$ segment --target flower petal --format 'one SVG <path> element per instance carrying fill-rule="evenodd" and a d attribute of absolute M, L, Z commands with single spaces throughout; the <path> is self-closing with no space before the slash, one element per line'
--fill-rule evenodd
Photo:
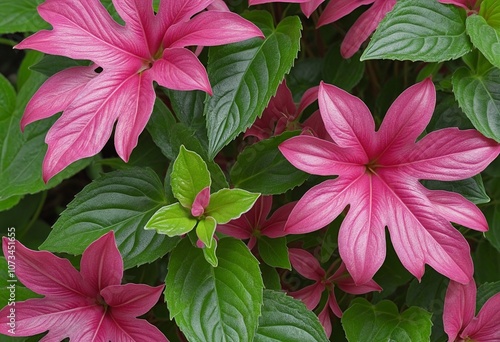
<path fill-rule="evenodd" d="M 450 341 L 455 341 L 462 330 L 467 326 L 474 316 L 476 303 L 476 286 L 473 279 L 469 284 L 465 285 L 452 281 L 449 282 L 444 301 L 443 317 L 444 329 L 448 336 Z M 498 311 L 498 306 L 496 310 Z"/>
<path fill-rule="evenodd" d="M 350 206 L 349 211 L 341 225 L 339 232 L 338 239 L 339 253 L 354 281 L 356 285 L 361 285 L 370 281 L 376 272 L 382 265 L 385 258 L 386 251 L 385 230 L 385 224 L 384 218 L 386 209 L 385 204 L 381 197 L 383 192 L 383 186 L 377 177 L 369 176 L 365 176 L 359 178 L 351 187 L 351 191 L 349 196 Z"/>
<path fill-rule="evenodd" d="M 332 326 L 330 314 L 330 309 L 328 303 L 326 303 L 324 307 L 320 313 L 318 314 L 318 318 L 325 331 L 326 337 L 330 338 L 332 331 Z"/>
<path fill-rule="evenodd" d="M 92 286 L 93 289 L 96 289 L 96 295 L 103 289 L 112 285 L 120 285 L 123 274 L 123 261 L 116 244 L 113 231 L 110 231 L 89 245 L 83 253 L 81 261 L 81 268 L 80 272 L 85 281 Z"/>
<path fill-rule="evenodd" d="M 297 272 L 306 278 L 320 282 L 322 281 L 325 275 L 325 272 L 320 265 L 319 261 L 310 253 L 305 250 L 297 248 L 290 248 L 288 251 L 291 265 Z"/>
<path fill-rule="evenodd" d="M 135 43 L 142 46 L 139 48 L 144 51 L 149 51 L 152 57 L 159 48 L 165 31 L 158 27 L 158 21 L 153 12 L 153 4 L 152 0 L 113 0 L 113 4 L 120 16 L 126 23 L 125 27 L 133 32 L 133 36 L 137 37 Z M 167 1 L 161 1 L 162 3 Z"/>
<path fill-rule="evenodd" d="M 241 41 L 256 37 L 264 37 L 260 29 L 252 23 L 232 12 L 206 11 L 196 16 L 186 23 L 179 24 L 169 28 L 165 36 L 164 42 L 164 46 L 170 48 L 180 48 L 188 46 L 211 46 L 222 45 Z"/>
<path fill-rule="evenodd" d="M 145 341 L 164 342 L 168 342 L 168 340 L 158 328 L 143 319 L 129 318 L 116 318 L 111 313 L 110 317 L 107 317 L 106 328 L 107 335 L 105 337 L 102 342 L 109 341 Z"/>
<path fill-rule="evenodd" d="M 316 283 L 305 287 L 297 291 L 289 292 L 288 295 L 294 297 L 294 298 L 303 301 L 306 306 L 309 310 L 313 310 L 319 304 L 322 294 L 324 290 L 324 286 L 320 283 Z"/>
<path fill-rule="evenodd" d="M 190 90 L 203 90 L 211 95 L 212 91 L 206 70 L 194 53 L 186 49 L 176 48 L 174 49 L 164 49 L 163 58 L 156 61 L 148 72 L 152 73 L 151 77 L 161 85 L 169 89 L 189 91 Z"/>
<path fill-rule="evenodd" d="M 45 140 L 49 147 L 43 163 L 43 177 L 45 182 L 74 161 L 97 154 L 103 147 L 110 137 L 114 123 L 119 115 L 131 115 L 130 110 L 137 109 L 138 98 L 138 91 L 141 78 L 136 74 L 131 75 L 127 72 L 109 72 L 105 70 L 97 77 L 91 80 L 85 88 L 64 112 L 48 132 Z"/>
<path fill-rule="evenodd" d="M 421 186 L 421 190 L 432 203 L 434 209 L 440 213 L 446 220 L 465 226 L 469 228 L 483 232 L 488 231 L 488 224 L 484 215 L 480 209 L 461 195 L 453 192 L 439 190 L 431 191 Z"/>
<path fill-rule="evenodd" d="M 318 96 L 319 86 L 315 86 L 315 87 L 310 88 L 305 91 L 301 99 L 297 109 L 297 113 L 302 113 L 307 107 L 313 103 L 318 100 Z"/>
<path fill-rule="evenodd" d="M 387 224 L 395 251 L 406 269 L 420 280 L 425 271 L 425 262 L 440 273 L 453 280 L 465 284 L 472 280 L 473 268 L 469 246 L 463 235 L 441 216 L 436 213 L 431 203 L 424 194 L 415 189 L 414 181 L 401 174 L 379 170 L 382 178 L 386 184 L 383 195 L 387 202 Z"/>
<path fill-rule="evenodd" d="M 377 0 L 355 0 L 357 1 L 349 0 L 338 0 L 334 1 L 330 1 L 325 8 L 318 21 L 317 26 L 318 27 L 334 22 L 343 17 L 349 14 L 359 7 L 363 5 L 370 4 Z"/>
<path fill-rule="evenodd" d="M 375 124 L 372 116 L 366 105 L 358 98 L 333 85 L 326 84 L 322 82 L 320 85 L 318 97 L 319 107 L 324 124 L 328 132 L 336 144 L 343 148 L 349 149 L 349 152 L 356 156 L 364 156 L 364 163 L 368 163 L 368 158 L 373 154 L 375 138 Z"/>
<path fill-rule="evenodd" d="M 196 217 L 200 216 L 204 213 L 205 209 L 208 205 L 210 200 L 210 187 L 206 187 L 200 191 L 196 196 L 191 208 L 191 212 L 192 216 Z"/>
<path fill-rule="evenodd" d="M 147 72 L 137 75 L 133 82 L 135 82 L 133 92 L 128 99 L 129 105 L 126 110 L 121 112 L 116 124 L 114 140 L 116 150 L 121 159 L 127 162 L 133 150 L 138 144 L 139 135 L 141 134 L 150 118 L 153 109 L 156 96 L 153 86 L 153 83 Z"/>
<path fill-rule="evenodd" d="M 355 294 L 364 294 L 369 292 L 376 291 L 380 292 L 383 289 L 373 280 L 371 280 L 366 283 L 360 285 L 356 285 L 353 279 L 347 271 L 345 264 L 343 261 L 337 271 L 328 279 L 334 282 L 336 286 L 346 293 Z"/>
<path fill-rule="evenodd" d="M 404 158 L 399 151 L 409 144 L 413 144 L 428 124 L 432 116 L 435 107 L 436 99 L 436 91 L 433 82 L 429 78 L 408 88 L 396 99 L 389 109 L 382 123 L 378 132 L 380 143 L 379 149 L 382 149 L 376 153 L 380 156 L 379 161 L 383 165 L 390 164 L 392 159 L 397 159 L 393 155 Z"/>
<path fill-rule="evenodd" d="M 47 79 L 34 95 L 28 103 L 21 121 L 21 129 L 24 130 L 25 126 L 32 122 L 46 118 L 51 116 L 66 109 L 79 93 L 83 90 L 90 80 L 98 75 L 94 70 L 97 66 L 90 66 L 72 67 L 59 72 Z"/>
<path fill-rule="evenodd" d="M 302 11 L 307 18 L 309 18 L 314 11 L 325 1 L 323 0 L 310 0 L 307 2 L 301 3 L 300 6 Z"/>
<path fill-rule="evenodd" d="M 84 297 L 91 295 L 92 291 L 84 282 L 80 274 L 67 259 L 60 258 L 49 252 L 45 251 L 34 251 L 27 248 L 17 240 L 14 242 L 5 237 L 3 239 L 3 253 L 7 260 L 11 260 L 7 257 L 12 254 L 8 252 L 15 250 L 16 275 L 21 282 L 28 288 L 37 293 L 42 295 Z M 11 246 L 16 246 L 13 250 Z"/>
<path fill-rule="evenodd" d="M 288 161 L 297 168 L 308 173 L 316 175 L 342 175 L 364 170 L 365 155 L 359 151 L 355 151 L 349 152 L 333 143 L 311 136 L 301 135 L 288 139 L 279 145 L 279 149 Z"/>
<path fill-rule="evenodd" d="M 448 181 L 464 179 L 474 176 L 484 170 L 500 153 L 500 144 L 491 139 L 486 138 L 475 130 L 460 130 L 456 128 L 445 128 L 428 134 L 406 153 L 400 153 L 401 159 L 399 167 L 407 174 L 419 179 L 427 179 Z"/>
<path fill-rule="evenodd" d="M 249 6 L 252 6 L 261 4 L 278 2 L 295 3 L 305 3 L 312 0 L 249 0 Z"/>
<path fill-rule="evenodd" d="M 476 0 L 437 0 L 441 3 L 446 4 L 451 4 L 456 6 L 461 7 L 467 10 L 468 9 L 473 9 L 476 3 Z"/>
<path fill-rule="evenodd" d="M 49 330 L 49 333 L 44 337 L 43 341 L 60 341 L 68 337 L 74 341 L 91 341 L 104 313 L 103 307 L 99 306 L 95 304 L 87 298 L 72 295 L 49 299 L 47 298 L 35 298 L 20 302 L 16 302 L 15 309 L 15 335 L 9 334 L 8 318 L 9 310 L 13 307 L 5 306 L 0 312 L 0 333 L 5 335 L 16 336 L 32 336 Z M 55 268 L 57 266 L 53 264 L 51 266 Z"/>
<path fill-rule="evenodd" d="M 474 341 L 500 341 L 500 300 L 500 293 L 498 293 L 488 299 L 479 312 L 477 317 L 473 318 L 463 331 L 461 336 L 468 337 Z"/>
<path fill-rule="evenodd" d="M 367 40 L 370 35 L 374 32 L 387 13 L 391 11 L 396 3 L 396 0 L 379 0 L 374 2 L 370 8 L 358 18 L 347 33 L 341 45 L 341 55 L 345 58 L 350 58 L 358 51 L 363 42 Z"/>
<path fill-rule="evenodd" d="M 342 212 L 349 202 L 351 195 L 351 185 L 356 181 L 356 177 L 340 177 L 333 180 L 327 180 L 307 191 L 295 206 L 290 215 L 285 226 L 285 232 L 288 234 L 301 234 L 310 232 L 321 229 L 331 222 Z M 361 171 L 357 176 L 362 176 Z"/>
<path fill-rule="evenodd" d="M 136 284 L 130 283 L 123 285 L 112 285 L 105 288 L 100 292 L 105 301 L 111 308 L 114 317 L 137 317 L 145 314 L 157 303 L 165 285 L 154 287 L 143 284 Z"/>
<path fill-rule="evenodd" d="M 40 16 L 53 26 L 53 30 L 43 30 L 38 32 L 22 41 L 16 48 L 23 49 L 34 49 L 45 53 L 64 56 L 75 59 L 84 59 L 91 60 L 105 69 L 125 69 L 137 71 L 141 66 L 143 59 L 148 59 L 148 55 L 137 42 L 142 40 L 124 27 L 115 22 L 99 0 L 88 0 L 84 1 L 74 0 L 47 0 L 37 8 Z"/>
<path fill-rule="evenodd" d="M 284 230 L 286 222 L 297 202 L 295 201 L 286 204 L 276 210 L 269 219 L 263 225 L 261 230 L 262 234 L 271 238 L 275 238 L 284 236 L 287 234 Z"/>
<path fill-rule="evenodd" d="M 157 17 L 159 17 L 162 23 L 162 27 L 166 29 L 171 26 L 180 22 L 184 22 L 189 20 L 192 16 L 199 12 L 203 10 L 213 2 L 213 0 L 164 0 L 160 2 Z"/>

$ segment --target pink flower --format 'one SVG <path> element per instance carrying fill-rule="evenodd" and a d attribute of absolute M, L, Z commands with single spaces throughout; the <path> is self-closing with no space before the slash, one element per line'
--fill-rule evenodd
<path fill-rule="evenodd" d="M 257 200 L 252 208 L 247 212 L 243 214 L 237 219 L 231 221 L 225 224 L 221 224 L 217 225 L 217 230 L 222 233 L 240 239 L 250 239 L 248 243 L 249 250 L 255 246 L 258 237 L 263 235 L 272 238 L 278 238 L 286 235 L 284 228 L 286 221 L 296 202 L 289 203 L 277 209 L 269 219 L 268 218 L 272 205 L 272 196 L 261 196 Z"/>
<path fill-rule="evenodd" d="M 478 342 L 495 341 L 500 341 L 500 292 L 489 298 L 480 310 L 476 317 L 474 317 L 476 305 L 476 283 L 472 280 L 469 284 L 465 285 L 450 281 L 445 297 L 443 319 L 445 331 L 448 335 L 450 342 L 457 341 L 474 341 Z"/>
<path fill-rule="evenodd" d="M 290 261 L 294 269 L 300 274 L 306 278 L 316 282 L 299 290 L 288 294 L 303 301 L 308 309 L 312 310 L 318 306 L 323 292 L 328 290 L 328 298 L 324 308 L 319 315 L 319 319 L 323 326 L 328 337 L 330 336 L 332 331 L 330 311 L 336 316 L 340 318 L 342 316 L 342 312 L 337 302 L 334 291 L 334 287 L 336 286 L 346 293 L 355 294 L 364 294 L 373 291 L 381 291 L 381 288 L 375 281 L 371 280 L 361 286 L 357 286 L 352 278 L 347 272 L 344 262 L 339 267 L 332 275 L 328 275 L 330 271 L 325 272 L 315 257 L 305 250 L 290 247 L 289 251 Z"/>
<path fill-rule="evenodd" d="M 450 279 L 466 284 L 472 279 L 473 268 L 468 243 L 449 221 L 480 231 L 488 230 L 486 218 L 476 206 L 457 193 L 445 191 L 430 191 L 420 184 L 419 179 L 450 181 L 468 178 L 482 171 L 500 152 L 500 145 L 475 130 L 460 131 L 456 128 L 448 128 L 432 132 L 414 143 L 431 119 L 435 105 L 435 89 L 431 79 L 426 79 L 403 92 L 391 106 L 377 132 L 373 118 L 365 104 L 359 99 L 334 86 L 322 83 L 319 90 L 319 107 L 326 129 L 335 143 L 304 135 L 291 138 L 280 145 L 281 152 L 295 167 L 311 174 L 326 176 L 339 175 L 313 187 L 303 196 L 292 211 L 285 227 L 286 233 L 299 234 L 318 230 L 330 223 L 350 204 L 349 210 L 340 228 L 338 240 L 340 256 L 357 284 L 363 284 L 372 278 L 385 259 L 385 226 L 388 227 L 393 245 L 403 265 L 420 280 L 426 263 Z"/>
<path fill-rule="evenodd" d="M 284 80 L 278 88 L 276 94 L 271 99 L 268 105 L 262 114 L 245 133 L 245 137 L 251 136 L 255 137 L 259 140 L 267 139 L 273 136 L 279 135 L 288 129 L 294 130 L 302 127 L 312 130 L 314 134 L 323 133 L 324 129 L 319 113 L 313 113 L 302 125 L 296 121 L 307 107 L 317 100 L 318 87 L 313 87 L 309 89 L 304 93 L 298 106 L 294 103 L 291 91 L 287 86 Z"/>
<path fill-rule="evenodd" d="M 478 4 L 477 1 L 478 0 L 437 0 L 441 3 L 446 4 L 450 4 L 463 8 L 468 11 L 477 9 L 476 5 Z"/>
<path fill-rule="evenodd" d="M 75 269 L 68 260 L 60 258 L 46 251 L 32 251 L 16 241 L 13 245 L 5 236 L 3 240 L 3 251 L 5 256 L 14 255 L 16 263 L 16 275 L 25 286 L 37 293 L 46 296 L 43 298 L 29 299 L 23 302 L 16 302 L 15 306 L 6 306 L 0 312 L 0 334 L 12 336 L 31 336 L 50 330 L 41 341 L 60 341 L 68 337 L 73 341 L 167 341 L 164 335 L 154 326 L 142 319 L 134 318 L 145 314 L 158 301 L 164 286 L 153 287 L 142 284 L 121 284 L 123 272 L 123 262 L 114 240 L 114 235 L 111 231 L 91 244 L 82 254 L 80 273 Z M 12 307 L 15 307 L 15 327 L 10 325 L 8 316 Z M 14 327 L 15 335 L 8 331 Z"/>
<path fill-rule="evenodd" d="M 368 10 L 359 17 L 347 33 L 341 45 L 341 53 L 344 58 L 350 58 L 358 51 L 362 43 L 367 40 L 370 35 L 374 32 L 386 14 L 392 10 L 397 0 L 338 0 L 329 2 L 319 19 L 317 26 L 319 27 L 336 21 L 341 18 L 350 13 L 362 5 L 373 4 Z"/>
<path fill-rule="evenodd" d="M 309 18 L 312 13 L 318 8 L 320 4 L 321 4 L 326 0 L 249 0 L 249 6 L 275 2 L 296 3 L 300 3 L 300 6 L 302 11 L 307 18 Z"/>
<path fill-rule="evenodd" d="M 53 30 L 42 30 L 29 37 L 15 47 L 22 49 L 33 49 L 51 54 L 93 61 L 94 65 L 69 68 L 54 75 L 45 82 L 28 104 L 21 124 L 21 128 L 34 121 L 46 118 L 58 112 L 64 113 L 49 131 L 46 137 L 48 149 L 43 166 L 43 179 L 47 181 L 74 161 L 97 154 L 109 139 L 116 121 L 115 144 L 119 157 L 127 161 L 152 112 L 155 96 L 153 81 L 164 87 L 179 90 L 201 90 L 211 93 L 211 87 L 204 67 L 193 52 L 185 47 L 196 45 L 210 46 L 231 43 L 254 37 L 262 37 L 262 33 L 255 25 L 228 11 L 211 10 L 196 14 L 211 5 L 211 9 L 221 8 L 218 0 L 214 5 L 212 0 L 164 0 L 160 2 L 158 13 L 154 14 L 151 0 L 112 0 L 116 10 L 125 22 L 125 26 L 121 26 L 113 20 L 99 0 L 48 0 L 38 7 L 39 14 L 53 26 Z M 98 68 L 102 68 L 102 72 L 97 73 Z"/>

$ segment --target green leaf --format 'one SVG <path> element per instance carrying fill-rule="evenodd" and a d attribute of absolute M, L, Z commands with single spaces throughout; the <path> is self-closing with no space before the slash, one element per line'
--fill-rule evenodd
<path fill-rule="evenodd" d="M 460 68 L 453 74 L 453 89 L 455 96 L 461 107 L 476 129 L 486 136 L 494 139 L 500 142 L 500 70 L 495 68 L 491 69 L 483 75 L 474 74 L 466 68 Z"/>
<path fill-rule="evenodd" d="M 188 233 L 195 227 L 197 220 L 193 218 L 189 210 L 185 208 L 179 203 L 175 203 L 164 207 L 163 207 L 156 211 L 146 224 L 144 228 L 148 230 L 153 229 L 161 234 L 165 234 L 171 237 L 178 236 Z"/>
<path fill-rule="evenodd" d="M 242 213 L 248 212 L 260 195 L 257 193 L 253 193 L 240 189 L 222 189 L 211 195 L 209 204 L 205 210 L 205 215 L 213 217 L 218 224 L 223 224 L 240 217 Z"/>
<path fill-rule="evenodd" d="M 325 57 L 323 72 L 323 81 L 330 84 L 333 84 L 347 91 L 349 91 L 357 85 L 363 77 L 365 69 L 365 63 L 360 62 L 360 52 L 356 53 L 355 55 L 348 59 L 343 58 L 340 53 L 340 43 L 337 43 L 331 46 Z"/>
<path fill-rule="evenodd" d="M 44 54 L 38 51 L 34 50 L 27 50 L 18 70 L 16 82 L 16 89 L 19 91 L 30 77 L 32 73 L 31 66 L 35 64 L 43 58 Z"/>
<path fill-rule="evenodd" d="M 288 253 L 287 242 L 286 237 L 276 238 L 272 239 L 265 236 L 261 236 L 258 240 L 258 246 L 259 254 L 264 262 L 269 265 L 274 267 L 278 267 L 286 269 L 291 270 L 291 265 L 289 259 Z"/>
<path fill-rule="evenodd" d="M 427 180 L 422 182 L 426 187 L 432 190 L 444 190 L 458 193 L 462 195 L 470 201 L 476 204 L 481 204 L 488 203 L 490 199 L 485 190 L 481 175 L 477 175 L 475 176 L 464 180 L 447 182 L 441 181 L 429 181 Z"/>
<path fill-rule="evenodd" d="M 300 48 L 301 26 L 300 19 L 296 16 L 284 18 L 275 29 L 272 17 L 268 12 L 254 11 L 247 14 L 247 19 L 253 20 L 259 26 L 266 36 L 264 40 L 256 38 L 233 44 L 217 47 L 211 47 L 209 53 L 209 61 L 207 69 L 213 90 L 213 95 L 206 104 L 205 111 L 209 144 L 209 158 L 213 159 L 222 148 L 247 128 L 260 116 L 286 74 L 291 68 Z"/>
<path fill-rule="evenodd" d="M 0 200 L 0 211 L 2 211 L 10 209 L 15 206 L 20 202 L 23 197 L 22 195 L 18 195 L 16 196 L 12 196 L 2 200 Z"/>
<path fill-rule="evenodd" d="M 270 266 L 265 263 L 261 263 L 260 266 L 262 276 L 265 288 L 268 289 L 279 291 L 282 289 L 280 276 L 276 269 L 275 268 Z"/>
<path fill-rule="evenodd" d="M 298 134 L 298 132 L 285 132 L 279 136 L 264 140 L 248 147 L 239 154 L 236 162 L 230 172 L 231 179 L 235 186 L 250 191 L 259 192 L 265 195 L 281 194 L 303 183 L 309 176 L 308 174 L 295 168 L 281 153 L 278 148 L 279 144 L 288 139 Z"/>
<path fill-rule="evenodd" d="M 214 162 L 208 159 L 206 149 L 197 137 L 195 132 L 185 125 L 181 123 L 177 123 L 173 115 L 163 102 L 157 100 L 152 115 L 148 123 L 147 128 L 155 143 L 166 157 L 171 160 L 175 160 L 179 152 L 181 145 L 184 145 L 188 150 L 193 151 L 200 155 L 206 163 L 212 179 L 212 189 L 217 190 L 229 187 L 224 174 L 218 165 Z"/>
<path fill-rule="evenodd" d="M 500 58 L 499 54 L 500 50 L 500 5 L 498 1 L 494 0 L 482 0 L 480 8 L 479 15 L 472 15 L 467 18 L 467 30 L 471 38 L 473 44 L 477 47 L 490 63 L 500 68 Z"/>
<path fill-rule="evenodd" d="M 171 318 L 175 318 L 177 324 L 183 332 L 188 340 L 192 342 L 219 341 L 223 342 L 232 341 L 253 341 L 261 310 L 263 299 L 263 285 L 258 262 L 245 245 L 240 241 L 229 237 L 219 240 L 217 254 L 219 262 L 218 268 L 213 268 L 206 262 L 201 249 L 193 247 L 188 239 L 184 239 L 171 253 L 167 272 L 165 296 Z"/>
<path fill-rule="evenodd" d="M 34 93 L 45 79 L 41 74 L 33 73 L 20 91 L 13 108 L 13 88 L 4 77 L 0 77 L 0 126 L 0 202 L 12 196 L 31 194 L 54 187 L 64 179 L 73 175 L 89 164 L 92 159 L 84 159 L 72 164 L 53 178 L 46 184 L 42 179 L 42 162 L 47 149 L 44 139 L 48 130 L 55 121 L 55 117 L 35 122 L 28 125 L 23 133 L 20 129 L 20 121 L 27 103 Z"/>
<path fill-rule="evenodd" d="M 486 239 L 500 252 L 500 204 L 496 204 L 485 208 L 484 212 L 488 222 L 489 230 L 485 234 Z"/>
<path fill-rule="evenodd" d="M 480 285 L 477 291 L 476 312 L 478 312 L 483 306 L 486 301 L 493 296 L 499 293 L 500 293 L 500 281 L 495 282 L 487 283 Z"/>
<path fill-rule="evenodd" d="M 110 230 L 114 230 L 118 247 L 124 260 L 125 267 L 129 268 L 156 260 L 171 250 L 178 242 L 178 238 L 172 238 L 142 229 L 156 211 L 167 204 L 162 184 L 155 172 L 146 168 L 134 168 L 126 170 L 111 172 L 95 180 L 81 191 L 62 213 L 46 241 L 39 248 L 55 252 L 64 252 L 77 255 L 82 253 L 89 244 Z"/>
<path fill-rule="evenodd" d="M 385 300 L 373 305 L 365 299 L 361 298 L 356 298 L 351 303 L 351 305 L 344 313 L 341 320 L 347 337 L 350 342 L 365 342 L 368 335 L 372 341 L 396 341 L 401 342 L 406 341 L 410 342 L 417 341 L 429 341 L 431 333 L 431 318 L 432 314 L 418 307 L 411 307 L 400 314 L 396 305 L 392 301 Z"/>
<path fill-rule="evenodd" d="M 204 104 L 208 96 L 204 91 L 179 91 L 168 89 L 167 93 L 171 102 L 174 111 L 179 121 L 196 132 L 196 136 L 206 151 L 208 148 L 208 141 L 206 129 L 206 123 L 204 115 Z"/>
<path fill-rule="evenodd" d="M 298 342 L 310 341 L 319 342 L 328 342 L 324 330 L 315 314 L 308 310 L 302 302 L 286 295 L 281 292 L 269 290 L 264 290 L 264 304 L 262 308 L 262 315 L 259 320 L 259 326 L 255 337 L 254 342 L 268 342 L 275 341 Z"/>
<path fill-rule="evenodd" d="M 0 34 L 22 32 L 33 32 L 48 28 L 50 27 L 39 15 L 37 11 L 37 6 L 44 2 L 44 0 L 0 0 L 0 7 L 2 10 L 2 14 L 0 17 Z"/>
<path fill-rule="evenodd" d="M 196 233 L 199 239 L 204 243 L 206 247 L 210 249 L 214 240 L 213 236 L 215 232 L 217 223 L 213 217 L 209 216 L 204 219 L 200 220 L 196 228 Z"/>
<path fill-rule="evenodd" d="M 212 242 L 209 248 L 208 246 L 207 246 L 202 249 L 203 251 L 204 257 L 207 262 L 213 267 L 218 267 L 218 259 L 216 253 L 217 246 L 217 242 L 214 237 Z"/>
<path fill-rule="evenodd" d="M 481 239 L 477 245 L 476 249 L 473 255 L 474 265 L 480 265 L 480 267 L 476 267 L 474 274 L 475 278 L 478 283 L 493 282 L 500 281 L 500 252 L 495 248 L 485 239 Z"/>
<path fill-rule="evenodd" d="M 192 205 L 197 195 L 206 187 L 210 187 L 211 183 L 210 174 L 204 161 L 196 152 L 189 151 L 182 145 L 180 148 L 179 154 L 173 165 L 173 170 L 171 176 L 171 185 L 174 196 L 179 200 L 180 204 L 186 208 L 191 208 Z"/>
<path fill-rule="evenodd" d="M 471 50 L 472 46 L 466 34 L 465 25 L 466 15 L 464 11 L 454 6 L 444 5 L 435 0 L 408 0 L 397 2 L 392 11 L 382 20 L 360 60 L 377 59 L 388 59 L 433 62 L 439 62 L 459 58 Z"/>
<path fill-rule="evenodd" d="M 31 70 L 35 71 L 50 77 L 51 76 L 58 72 L 71 67 L 80 66 L 88 66 L 90 63 L 84 60 L 75 60 L 67 57 L 54 55 L 44 55 L 38 62 L 30 67 Z"/>

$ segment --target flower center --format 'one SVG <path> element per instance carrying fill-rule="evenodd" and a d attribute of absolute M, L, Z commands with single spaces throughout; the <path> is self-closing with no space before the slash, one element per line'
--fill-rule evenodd
<path fill-rule="evenodd" d="M 107 303 L 105 301 L 103 297 L 99 294 L 97 294 L 95 301 L 96 304 L 103 307 L 105 312 L 108 308 L 109 307 Z"/>
<path fill-rule="evenodd" d="M 366 170 L 366 172 L 371 174 L 375 174 L 377 172 L 375 172 L 377 168 L 380 165 L 377 165 L 376 161 L 370 161 L 369 163 L 365 164 Z"/>

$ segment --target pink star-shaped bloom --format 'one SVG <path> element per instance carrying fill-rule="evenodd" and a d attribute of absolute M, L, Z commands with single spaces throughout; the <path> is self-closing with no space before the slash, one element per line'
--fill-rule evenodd
<path fill-rule="evenodd" d="M 326 0 L 249 0 L 249 6 L 276 2 L 295 3 L 299 3 L 302 11 L 307 18 L 309 18 L 312 13 L 318 8 L 320 4 L 321 4 Z"/>
<path fill-rule="evenodd" d="M 450 281 L 445 297 L 443 317 L 444 329 L 448 336 L 450 342 L 459 341 L 474 341 L 478 342 L 495 341 L 500 341 L 500 292 L 489 298 L 475 317 L 476 301 L 476 293 L 477 291 L 475 282 L 472 280 L 469 284 L 463 285 L 453 281 Z"/>
<path fill-rule="evenodd" d="M 348 31 L 341 45 L 341 53 L 344 58 L 350 58 L 358 51 L 363 42 L 367 40 L 370 35 L 374 32 L 386 14 L 392 10 L 397 0 L 337 0 L 335 1 L 330 1 L 321 15 L 317 25 L 319 27 L 336 21 L 350 13 L 360 6 L 364 5 L 373 4 L 370 8 L 360 16 Z"/>
<path fill-rule="evenodd" d="M 121 284 L 123 273 L 123 262 L 115 242 L 113 232 L 109 232 L 89 245 L 82 255 L 80 273 L 75 269 L 67 259 L 60 258 L 46 251 L 32 251 L 18 242 L 9 242 L 8 238 L 3 237 L 3 252 L 8 260 L 11 255 L 15 255 L 16 276 L 27 288 L 46 297 L 30 299 L 22 302 L 16 302 L 14 306 L 7 306 L 0 310 L 0 334 L 12 336 L 30 336 L 49 331 L 40 341 L 60 341 L 68 337 L 73 341 L 167 341 L 166 337 L 154 326 L 145 320 L 135 318 L 146 313 L 157 303 L 164 286 L 153 287 L 142 284 Z M 15 308 L 14 326 L 10 325 L 9 315 L 11 308 Z"/>
<path fill-rule="evenodd" d="M 231 221 L 225 224 L 221 224 L 217 225 L 217 230 L 222 233 L 240 239 L 249 239 L 248 246 L 250 250 L 254 247 L 259 236 L 266 236 L 272 238 L 278 238 L 286 235 L 284 228 L 286 221 L 296 202 L 289 203 L 277 209 L 269 219 L 268 217 L 272 207 L 272 196 L 260 196 L 257 200 L 252 208 L 247 212 L 243 214 L 237 219 Z"/>
<path fill-rule="evenodd" d="M 480 172 L 500 154 L 500 145 L 475 130 L 460 131 L 456 128 L 447 128 L 432 132 L 415 142 L 430 121 L 435 105 L 436 92 L 431 80 L 427 79 L 403 91 L 390 108 L 377 132 L 371 112 L 361 100 L 332 85 L 321 83 L 318 97 L 321 116 L 333 143 L 315 137 L 302 135 L 287 140 L 279 146 L 282 153 L 295 167 L 311 174 L 326 176 L 338 176 L 313 187 L 302 197 L 292 211 L 284 230 L 290 234 L 299 234 L 318 230 L 330 223 L 349 205 L 349 210 L 340 228 L 338 240 L 340 256 L 357 284 L 362 284 L 370 280 L 383 263 L 386 251 L 385 230 L 387 226 L 395 249 L 403 265 L 420 280 L 427 264 L 451 279 L 466 284 L 472 279 L 473 268 L 467 241 L 450 223 L 450 221 L 481 231 L 488 229 L 485 217 L 476 206 L 457 193 L 428 190 L 420 183 L 421 179 L 452 181 L 471 177 Z"/>
<path fill-rule="evenodd" d="M 224 10 L 219 1 L 209 0 L 161 0 L 157 15 L 153 11 L 152 0 L 112 0 L 116 10 L 125 23 L 124 27 L 114 21 L 99 0 L 46 0 L 38 9 L 39 15 L 53 26 L 53 30 L 42 30 L 22 41 L 16 48 L 38 50 L 45 53 L 92 61 L 94 65 L 69 68 L 54 75 L 45 82 L 27 105 L 21 124 L 22 129 L 31 122 L 45 118 L 62 111 L 62 115 L 47 133 L 46 140 L 48 150 L 43 163 L 43 179 L 47 181 L 74 161 L 97 154 L 103 147 L 111 135 L 115 123 L 115 144 L 118 155 L 127 161 L 152 112 L 155 99 L 153 81 L 164 87 L 179 90 L 200 90 L 212 93 L 206 70 L 194 53 L 185 47 L 198 45 L 209 46 L 231 43 L 254 37 L 263 37 L 262 33 L 255 25 L 235 14 Z M 211 5 L 208 11 L 196 14 L 204 9 Z"/>
<path fill-rule="evenodd" d="M 294 103 L 292 94 L 285 81 L 283 81 L 278 88 L 276 94 L 271 99 L 268 105 L 262 114 L 245 133 L 244 137 L 252 136 L 260 140 L 268 139 L 270 137 L 279 135 L 287 130 L 304 129 L 304 133 L 309 133 L 308 131 L 314 135 L 327 139 L 328 137 L 318 111 L 314 112 L 302 125 L 297 121 L 307 107 L 317 100 L 318 87 L 313 87 L 305 91 L 298 106 Z"/>
<path fill-rule="evenodd" d="M 371 280 L 364 284 L 357 286 L 352 278 L 347 272 L 343 262 L 336 271 L 331 275 L 329 275 L 330 271 L 325 272 L 315 257 L 305 250 L 296 248 L 290 248 L 289 253 L 291 265 L 297 272 L 306 278 L 316 282 L 297 291 L 288 293 L 293 297 L 302 300 L 310 311 L 318 306 L 323 292 L 328 290 L 328 297 L 327 302 L 318 316 L 323 326 L 328 337 L 331 335 L 332 329 L 330 311 L 339 318 L 342 317 L 342 311 L 337 302 L 334 291 L 334 287 L 336 286 L 346 293 L 355 294 L 364 294 L 373 291 L 381 291 L 381 288 L 375 281 Z"/>

